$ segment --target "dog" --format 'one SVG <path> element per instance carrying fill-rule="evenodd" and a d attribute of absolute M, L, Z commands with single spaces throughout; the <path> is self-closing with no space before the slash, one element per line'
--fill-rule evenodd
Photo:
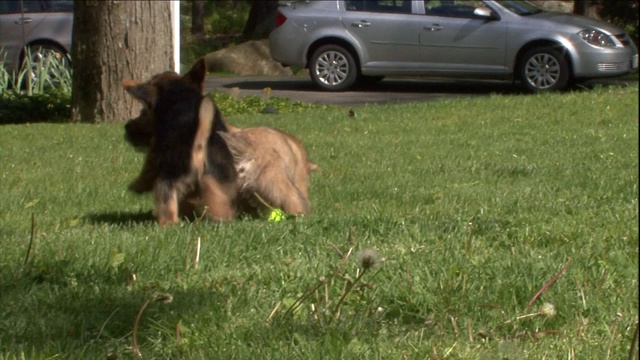
<path fill-rule="evenodd" d="M 208 217 L 217 221 L 229 221 L 242 213 L 259 214 L 266 208 L 280 208 L 286 213 L 292 215 L 306 215 L 310 213 L 308 189 L 309 172 L 318 169 L 317 165 L 308 161 L 306 150 L 300 141 L 291 135 L 271 128 L 259 127 L 241 129 L 227 123 L 211 97 L 201 95 L 206 69 L 204 59 L 199 59 L 184 77 L 172 72 L 161 73 L 144 83 L 133 81 L 122 81 L 125 90 L 144 105 L 138 117 L 127 122 L 125 126 L 125 139 L 137 149 L 147 153 L 141 173 L 130 185 L 128 189 L 140 193 L 154 191 L 156 218 L 161 225 L 178 222 L 180 216 L 191 214 L 197 206 L 204 206 Z"/>

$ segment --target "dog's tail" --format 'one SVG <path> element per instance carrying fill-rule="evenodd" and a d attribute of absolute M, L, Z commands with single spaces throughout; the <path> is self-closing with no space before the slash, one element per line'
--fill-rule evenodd
<path fill-rule="evenodd" d="M 206 161 L 207 153 L 207 145 L 213 124 L 213 121 L 215 109 L 215 105 L 212 99 L 204 96 L 200 105 L 198 120 L 198 126 L 196 136 L 194 140 L 192 151 L 192 167 L 196 169 L 201 173 L 204 169 L 204 165 Z"/>
<path fill-rule="evenodd" d="M 221 136 L 228 146 L 235 161 L 242 161 L 246 157 L 252 157 L 251 153 L 253 150 L 250 142 L 239 132 L 217 132 Z"/>

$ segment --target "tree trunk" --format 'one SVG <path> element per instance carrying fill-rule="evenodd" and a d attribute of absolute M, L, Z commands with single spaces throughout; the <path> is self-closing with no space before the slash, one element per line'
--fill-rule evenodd
<path fill-rule="evenodd" d="M 278 0 L 251 0 L 251 8 L 247 21 L 242 34 L 243 39 L 258 39 L 267 38 L 269 34 L 275 27 L 275 21 L 278 5 Z"/>
<path fill-rule="evenodd" d="M 114 122 L 125 121 L 137 115 L 140 108 L 134 101 L 132 97 L 125 94 L 121 82 L 130 79 L 146 81 L 154 74 L 174 68 L 173 59 L 173 40 L 171 22 L 170 1 L 126 1 L 76 0 L 74 4 L 74 17 L 72 54 L 73 68 L 72 101 L 72 121 L 85 123 Z"/>
<path fill-rule="evenodd" d="M 192 15 L 191 34 L 196 35 L 204 35 L 204 20 L 205 4 L 204 0 L 191 0 L 192 10 Z"/>

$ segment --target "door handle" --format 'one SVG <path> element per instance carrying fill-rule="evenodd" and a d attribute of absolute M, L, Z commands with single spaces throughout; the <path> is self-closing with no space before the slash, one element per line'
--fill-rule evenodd
<path fill-rule="evenodd" d="M 32 19 L 28 17 L 24 17 L 17 19 L 15 22 L 15 24 L 21 25 L 22 24 L 27 24 L 33 21 L 32 20 Z"/>
<path fill-rule="evenodd" d="M 425 26 L 424 29 L 430 31 L 439 31 L 443 29 L 443 27 L 438 24 L 433 24 L 433 25 L 429 27 L 430 26 Z"/>
<path fill-rule="evenodd" d="M 371 25 L 372 24 L 365 20 L 361 20 L 360 22 L 355 22 L 350 24 L 354 27 L 359 27 L 357 28 L 367 27 Z"/>

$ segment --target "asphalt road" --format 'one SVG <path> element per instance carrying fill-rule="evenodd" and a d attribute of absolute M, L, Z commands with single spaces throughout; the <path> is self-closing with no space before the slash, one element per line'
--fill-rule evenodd
<path fill-rule="evenodd" d="M 384 79 L 380 82 L 364 88 L 358 88 L 343 92 L 330 92 L 318 90 L 307 77 L 230 77 L 208 76 L 205 82 L 204 88 L 205 92 L 218 91 L 240 97 L 254 95 L 266 97 L 262 89 L 271 88 L 271 96 L 287 98 L 293 101 L 349 106 L 399 102 L 415 102 L 435 100 L 449 97 L 470 96 L 487 96 L 491 94 L 517 94 L 523 91 L 517 86 L 512 86 L 510 82 L 431 79 L 403 78 Z M 585 83 L 586 88 L 599 84 L 605 85 L 618 84 L 626 84 L 618 80 L 604 79 Z"/>

